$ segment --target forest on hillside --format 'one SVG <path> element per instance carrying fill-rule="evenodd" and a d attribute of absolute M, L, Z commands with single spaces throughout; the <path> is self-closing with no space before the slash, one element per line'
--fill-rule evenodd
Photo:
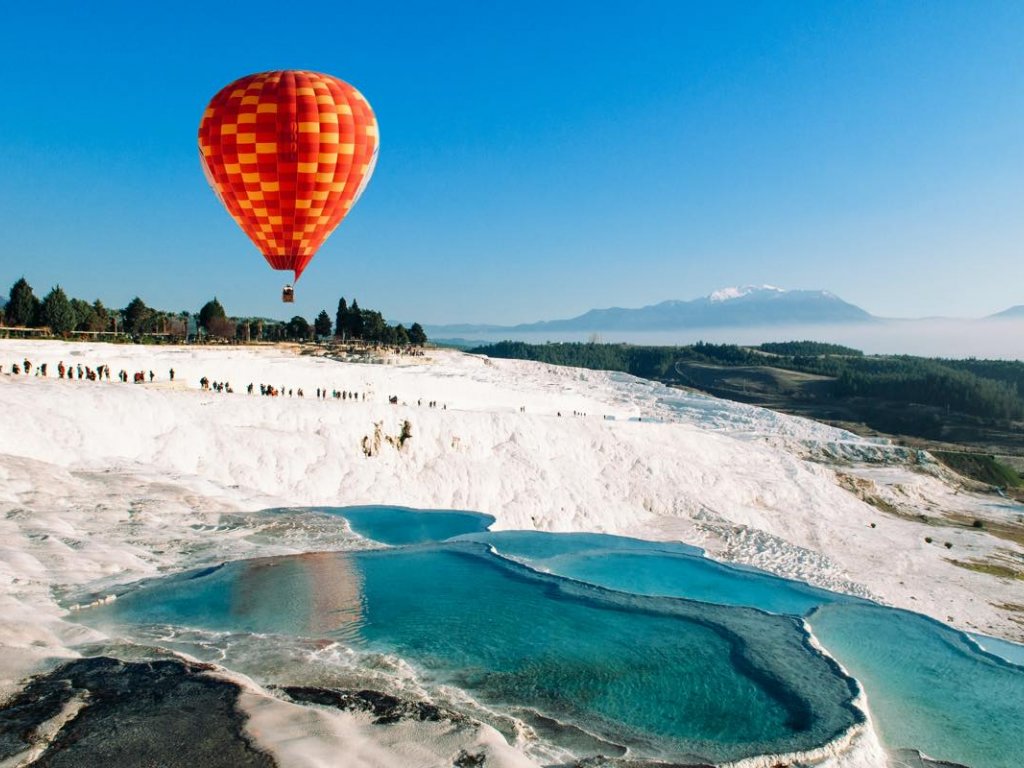
<path fill-rule="evenodd" d="M 807 341 L 765 344 L 755 347 L 702 343 L 684 346 L 637 346 L 622 344 L 571 343 L 530 344 L 513 340 L 474 348 L 470 352 L 500 358 L 522 359 L 592 369 L 620 371 L 670 384 L 688 383 L 677 369 L 682 362 L 737 367 L 765 366 L 830 378 L 826 395 L 839 400 L 862 397 L 925 405 L 984 419 L 1011 421 L 1024 419 L 1024 363 L 1015 361 L 959 360 L 905 356 L 867 355 L 853 348 Z"/>

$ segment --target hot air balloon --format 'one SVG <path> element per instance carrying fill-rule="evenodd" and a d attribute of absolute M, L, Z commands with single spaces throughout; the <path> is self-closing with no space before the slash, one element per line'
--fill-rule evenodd
<path fill-rule="evenodd" d="M 210 185 L 227 210 L 275 270 L 292 270 L 296 282 L 318 249 L 349 212 L 366 187 L 376 163 L 379 141 L 376 119 L 365 97 L 349 84 L 329 75 L 308 71 L 286 70 L 258 73 L 238 79 L 220 90 L 211 100 L 202 117 L 198 134 L 201 164 Z M 292 285 L 286 285 L 282 298 L 289 303 L 294 297 Z"/>

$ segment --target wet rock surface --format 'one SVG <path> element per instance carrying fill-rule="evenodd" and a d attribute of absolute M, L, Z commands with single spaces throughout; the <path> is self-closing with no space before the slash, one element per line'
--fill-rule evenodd
<path fill-rule="evenodd" d="M 293 686 L 286 686 L 278 689 L 297 703 L 323 705 L 350 712 L 365 712 L 374 715 L 374 724 L 383 725 L 396 723 L 403 720 L 466 723 L 470 720 L 463 715 L 428 703 L 404 700 L 394 696 L 373 690 L 348 691 L 315 687 Z"/>
<path fill-rule="evenodd" d="M 32 766 L 87 768 L 94 766 L 159 766 L 188 768 L 231 766 L 271 768 L 276 762 L 252 745 L 242 730 L 246 719 L 236 706 L 240 690 L 235 684 L 208 675 L 214 667 L 171 660 L 133 663 L 107 657 L 92 657 L 65 663 L 51 672 L 31 678 L 24 689 L 0 707 L 0 760 L 7 760 L 31 751 L 38 755 Z"/>

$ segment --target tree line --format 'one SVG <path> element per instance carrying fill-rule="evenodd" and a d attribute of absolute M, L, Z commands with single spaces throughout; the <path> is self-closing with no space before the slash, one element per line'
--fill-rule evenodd
<path fill-rule="evenodd" d="M 117 337 L 130 337 L 139 341 L 184 340 L 194 336 L 234 341 L 341 340 L 393 345 L 424 345 L 428 338 L 419 322 L 407 328 L 403 324 L 390 325 L 380 311 L 360 308 L 355 299 L 350 307 L 344 298 L 340 298 L 334 324 L 325 309 L 311 322 L 298 315 L 286 321 L 257 317 L 230 317 L 216 297 L 205 303 L 196 314 L 189 311 L 170 312 L 150 307 L 138 296 L 122 309 L 106 308 L 99 299 L 91 303 L 77 298 L 69 298 L 60 285 L 55 286 L 41 299 L 37 298 L 28 282 L 22 277 L 11 288 L 2 315 L 5 326 L 47 330 L 53 335 L 62 337 L 78 333 L 111 334 Z"/>
<path fill-rule="evenodd" d="M 123 309 L 108 309 L 98 298 L 91 303 L 78 298 L 69 298 L 58 283 L 41 299 L 36 297 L 32 288 L 25 278 L 20 278 L 11 287 L 3 313 L 4 325 L 21 328 L 47 329 L 54 335 L 61 336 L 76 332 L 102 333 L 106 332 L 136 335 L 159 332 L 184 334 L 184 329 L 175 325 L 181 318 L 173 313 L 160 312 L 150 309 L 137 297 Z"/>
<path fill-rule="evenodd" d="M 726 366 L 769 366 L 830 377 L 830 395 L 837 399 L 864 397 L 931 406 L 985 419 L 1014 421 L 1024 419 L 1024 363 L 1015 361 L 955 360 L 909 356 L 874 356 L 851 348 L 814 342 L 792 342 L 765 344 L 755 347 L 700 342 L 692 345 L 672 347 L 638 346 L 622 344 L 566 343 L 531 344 L 514 341 L 504 341 L 468 350 L 493 357 L 533 360 L 547 363 L 602 370 L 615 370 L 666 383 L 681 383 L 675 367 L 678 362 L 692 362 Z"/>

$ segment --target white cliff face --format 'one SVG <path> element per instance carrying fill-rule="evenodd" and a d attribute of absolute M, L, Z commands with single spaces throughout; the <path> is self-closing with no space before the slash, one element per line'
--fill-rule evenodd
<path fill-rule="evenodd" d="M 1024 604 L 1024 586 L 958 567 L 951 562 L 1016 547 L 979 529 L 942 530 L 953 552 L 923 538 L 936 530 L 860 500 L 881 499 L 894 509 L 934 516 L 946 508 L 981 518 L 1024 513 L 1012 504 L 959 491 L 926 458 L 805 420 L 672 389 L 624 375 L 475 357 L 445 350 L 379 364 L 342 362 L 282 348 L 157 347 L 5 341 L 0 343 L 0 581 L 5 585 L 0 600 L 0 679 L 8 687 L 47 658 L 75 653 L 72 646 L 96 634 L 75 623 L 65 596 L 227 558 L 335 548 L 330 531 L 308 530 L 257 539 L 245 513 L 278 506 L 381 504 L 474 510 L 494 515 L 497 528 L 608 532 L 653 539 L 677 539 L 706 548 L 711 555 L 929 614 L 963 628 L 1020 640 L 1022 631 L 1005 604 Z M 110 366 L 114 382 L 58 380 L 59 363 Z M 7 375 L 12 361 L 48 365 L 48 377 Z M 116 380 L 120 369 L 155 372 L 154 384 L 123 384 Z M 203 377 L 232 385 L 234 395 L 199 391 Z M 358 399 L 316 399 L 316 388 L 358 393 Z M 260 398 L 260 383 L 306 395 Z M 383 439 L 372 457 L 363 448 L 378 427 Z M 395 439 L 407 420 L 413 435 L 399 448 Z"/>

